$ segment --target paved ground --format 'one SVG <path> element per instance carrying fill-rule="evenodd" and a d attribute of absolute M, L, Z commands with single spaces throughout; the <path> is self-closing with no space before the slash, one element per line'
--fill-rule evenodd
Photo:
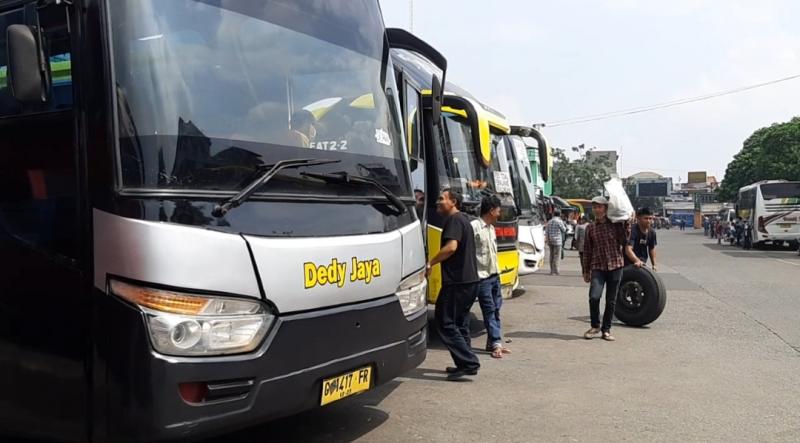
<path fill-rule="evenodd" d="M 514 354 L 498 361 L 482 353 L 482 371 L 471 382 L 445 382 L 442 369 L 450 363 L 449 355 L 434 339 L 426 361 L 408 376 L 354 398 L 220 439 L 225 442 L 286 441 L 328 442 L 335 441 L 498 441 L 519 442 L 542 441 L 800 441 L 800 258 L 788 251 L 745 251 L 729 246 L 723 247 L 693 231 L 660 231 L 660 273 L 669 288 L 667 308 L 661 318 L 647 328 L 614 327 L 617 343 L 579 338 L 588 326 L 587 286 L 580 280 L 575 252 L 568 252 L 561 276 L 535 275 L 524 278 L 527 293 L 504 304 L 504 330 Z M 483 344 L 478 306 L 474 345 Z"/>

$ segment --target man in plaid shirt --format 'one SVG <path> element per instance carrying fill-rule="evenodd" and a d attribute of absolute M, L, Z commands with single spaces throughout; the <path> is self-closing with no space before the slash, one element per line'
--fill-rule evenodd
<path fill-rule="evenodd" d="M 623 250 L 627 237 L 628 223 L 612 223 L 606 216 L 609 202 L 603 197 L 594 197 L 592 201 L 592 210 L 596 221 L 587 227 L 584 242 L 582 260 L 583 275 L 585 282 L 590 283 L 589 300 L 591 327 L 584 335 L 587 340 L 602 335 L 603 339 L 610 341 L 615 340 L 610 331 L 613 316 L 624 263 Z M 601 324 L 599 314 L 600 301 L 604 285 L 606 289 L 606 299 L 605 308 Z"/>

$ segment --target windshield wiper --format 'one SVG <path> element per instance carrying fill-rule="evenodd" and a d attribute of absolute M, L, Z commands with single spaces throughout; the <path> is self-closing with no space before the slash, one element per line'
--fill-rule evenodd
<path fill-rule="evenodd" d="M 342 160 L 328 159 L 291 159 L 287 160 L 282 160 L 274 164 L 260 166 L 257 171 L 259 175 L 251 181 L 234 196 L 215 206 L 211 214 L 218 218 L 222 217 L 233 208 L 237 207 L 255 193 L 255 191 L 268 182 L 282 170 L 286 169 L 335 163 L 339 162 Z"/>
<path fill-rule="evenodd" d="M 397 211 L 399 215 L 404 214 L 407 209 L 403 201 L 382 184 L 373 179 L 349 174 L 346 172 L 341 172 L 329 174 L 305 172 L 300 175 L 337 183 L 346 184 L 364 184 L 372 186 L 381 192 Z"/>

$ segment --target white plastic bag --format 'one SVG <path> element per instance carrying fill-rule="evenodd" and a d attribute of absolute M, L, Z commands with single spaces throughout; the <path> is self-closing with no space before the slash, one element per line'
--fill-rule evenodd
<path fill-rule="evenodd" d="M 612 178 L 604 183 L 604 187 L 609 196 L 608 198 L 609 204 L 607 215 L 608 219 L 614 222 L 621 222 L 629 220 L 634 216 L 634 209 L 632 204 L 623 187 L 621 180 L 617 178 Z"/>

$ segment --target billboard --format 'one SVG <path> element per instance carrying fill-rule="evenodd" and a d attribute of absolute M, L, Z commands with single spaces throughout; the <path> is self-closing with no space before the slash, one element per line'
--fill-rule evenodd
<path fill-rule="evenodd" d="M 688 183 L 703 183 L 703 184 L 707 183 L 707 172 L 705 171 L 696 171 L 694 172 L 689 172 L 688 175 Z"/>
<path fill-rule="evenodd" d="M 664 197 L 668 196 L 668 183 L 664 181 L 662 182 L 654 182 L 638 183 L 638 196 L 643 197 Z"/>

